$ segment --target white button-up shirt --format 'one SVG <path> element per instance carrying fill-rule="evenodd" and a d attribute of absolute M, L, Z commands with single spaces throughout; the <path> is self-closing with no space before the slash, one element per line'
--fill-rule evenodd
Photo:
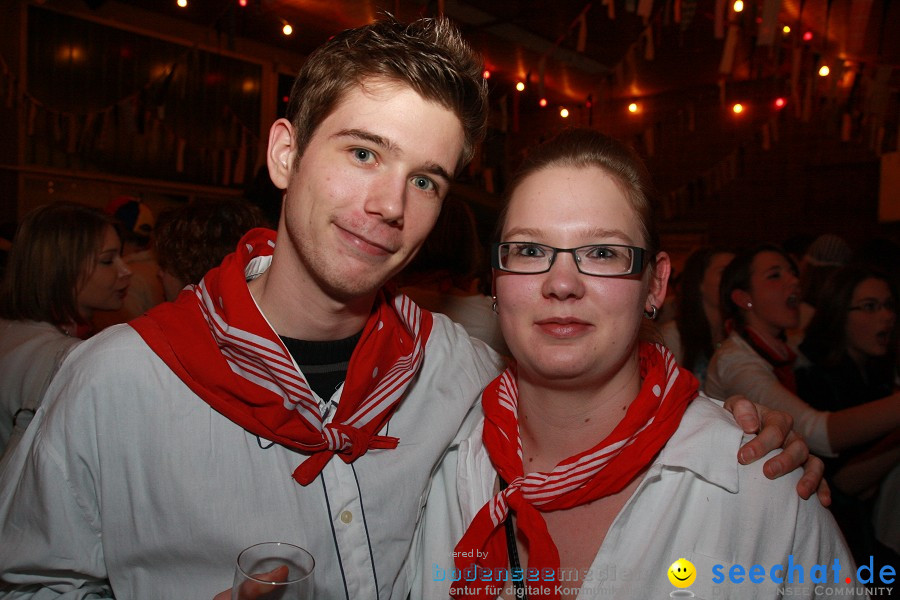
<path fill-rule="evenodd" d="M 128 326 L 114 327 L 78 347 L 62 367 L 19 448 L 0 467 L 0 572 L 4 580 L 24 587 L 6 597 L 49 598 L 208 599 L 232 585 L 235 560 L 242 548 L 264 541 L 285 541 L 308 549 L 315 556 L 315 597 L 326 599 L 406 598 L 412 569 L 407 560 L 416 523 L 423 509 L 429 477 L 484 385 L 497 375 L 501 366 L 499 357 L 444 317 L 436 314 L 421 369 L 382 434 L 399 437 L 399 446 L 392 450 L 370 450 L 351 465 L 334 456 L 317 479 L 304 488 L 292 480 L 292 472 L 306 456 L 259 438 L 222 416 L 193 393 Z"/>
<path fill-rule="evenodd" d="M 661 451 L 611 525 L 589 570 L 580 574 L 564 573 L 568 580 L 533 585 L 580 589 L 578 600 L 665 598 L 678 591 L 667 578 L 670 565 L 684 557 L 697 569 L 696 580 L 687 588 L 696 599 L 738 599 L 790 597 L 814 598 L 830 595 L 824 588 L 836 588 L 842 597 L 864 595 L 862 584 L 845 584 L 846 576 L 856 580 L 853 560 L 831 515 L 815 497 L 804 502 L 794 489 L 801 474 L 798 470 L 771 482 L 762 474 L 763 459 L 746 466 L 737 463 L 737 453 L 744 436 L 729 413 L 702 395 L 690 404 L 675 434 Z M 412 598 L 447 598 L 450 585 L 464 587 L 459 574 L 454 574 L 453 548 L 475 515 L 493 495 L 497 476 L 481 438 L 483 418 L 469 437 L 452 448 L 436 475 L 426 511 L 418 532 L 416 554 L 421 560 Z M 804 569 L 804 583 L 780 584 L 769 577 L 773 565 L 788 565 L 788 556 Z M 813 565 L 826 565 L 829 583 L 833 578 L 831 568 L 836 558 L 841 563 L 840 583 L 817 586 L 809 580 Z M 747 578 L 753 564 L 765 567 L 765 581 L 758 584 Z M 733 566 L 744 568 L 743 582 L 733 582 L 729 575 Z M 787 575 L 784 569 L 775 572 L 776 578 Z"/>

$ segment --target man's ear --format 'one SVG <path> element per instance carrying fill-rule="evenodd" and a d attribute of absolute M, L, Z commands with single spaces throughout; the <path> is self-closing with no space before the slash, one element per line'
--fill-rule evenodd
<path fill-rule="evenodd" d="M 665 252 L 659 252 L 656 257 L 656 264 L 650 278 L 648 294 L 644 309 L 651 312 L 651 305 L 661 309 L 666 297 L 668 281 L 671 273 L 671 261 L 669 255 Z"/>
<path fill-rule="evenodd" d="M 271 180 L 276 187 L 283 190 L 287 188 L 292 170 L 294 155 L 294 132 L 291 124 L 287 119 L 281 118 L 273 123 L 270 129 L 267 152 L 267 164 Z"/>

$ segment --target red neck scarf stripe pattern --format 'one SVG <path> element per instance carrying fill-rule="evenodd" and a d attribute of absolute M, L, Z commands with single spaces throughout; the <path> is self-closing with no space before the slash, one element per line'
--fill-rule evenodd
<path fill-rule="evenodd" d="M 518 392 L 514 370 L 507 369 L 485 389 L 482 399 L 485 416 L 483 440 L 497 473 L 509 483 L 506 489 L 494 496 L 478 513 L 455 549 L 456 567 L 465 573 L 466 585 L 455 588 L 457 598 L 487 598 L 487 587 L 495 587 L 498 580 L 485 572 L 498 573 L 508 567 L 508 556 L 503 525 L 511 510 L 516 512 L 518 529 L 528 541 L 529 555 L 527 569 L 560 571 L 559 553 L 549 534 L 542 512 L 572 508 L 615 493 L 622 489 L 650 463 L 676 430 L 687 406 L 697 395 L 698 385 L 692 374 L 678 367 L 673 356 L 664 346 L 640 343 L 639 355 L 642 384 L 639 394 L 629 406 L 622 420 L 607 437 L 591 449 L 562 461 L 550 472 L 524 473 L 522 448 L 518 425 Z M 532 589 L 544 589 L 551 593 L 545 598 L 557 598 L 554 585 L 535 585 Z"/>
<path fill-rule="evenodd" d="M 325 423 L 318 400 L 284 344 L 260 312 L 246 285 L 246 272 L 263 270 L 274 250 L 275 233 L 259 228 L 248 233 L 239 243 L 236 252 L 226 257 L 221 266 L 210 271 L 198 285 L 186 287 L 175 302 L 162 304 L 130 324 L 158 356 L 199 396 L 218 412 L 255 435 L 311 455 L 292 474 L 303 486 L 315 479 L 335 453 L 348 464 L 372 448 L 387 449 L 397 447 L 398 438 L 376 435 L 385 425 L 423 362 L 424 348 L 432 327 L 431 313 L 421 310 L 406 296 L 389 297 L 386 292 L 379 292 L 372 312 L 351 357 L 338 408 L 331 423 Z"/>

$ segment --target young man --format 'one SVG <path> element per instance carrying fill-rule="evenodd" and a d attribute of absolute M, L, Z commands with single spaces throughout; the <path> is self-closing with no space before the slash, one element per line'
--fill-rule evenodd
<path fill-rule="evenodd" d="M 278 233 L 255 229 L 200 285 L 130 326 L 114 328 L 83 345 L 63 367 L 18 452 L 6 459 L 0 483 L 0 574 L 18 589 L 9 597 L 206 598 L 230 586 L 235 558 L 244 547 L 265 541 L 287 541 L 307 548 L 315 557 L 316 598 L 406 598 L 413 569 L 406 560 L 427 494 L 429 476 L 483 386 L 499 372 L 500 359 L 444 317 L 423 312 L 402 297 L 394 298 L 381 287 L 411 259 L 436 219 L 452 177 L 469 160 L 485 126 L 487 103 L 480 62 L 446 21 L 424 20 L 408 25 L 385 21 L 340 34 L 310 56 L 295 84 L 288 119 L 278 120 L 271 128 L 267 162 L 274 183 L 286 191 Z"/>

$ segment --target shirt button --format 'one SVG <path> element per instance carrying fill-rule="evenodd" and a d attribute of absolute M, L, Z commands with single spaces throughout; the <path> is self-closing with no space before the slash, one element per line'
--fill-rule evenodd
<path fill-rule="evenodd" d="M 348 524 L 352 521 L 353 517 L 352 513 L 349 511 L 343 511 L 340 515 L 340 519 L 344 524 Z"/>

